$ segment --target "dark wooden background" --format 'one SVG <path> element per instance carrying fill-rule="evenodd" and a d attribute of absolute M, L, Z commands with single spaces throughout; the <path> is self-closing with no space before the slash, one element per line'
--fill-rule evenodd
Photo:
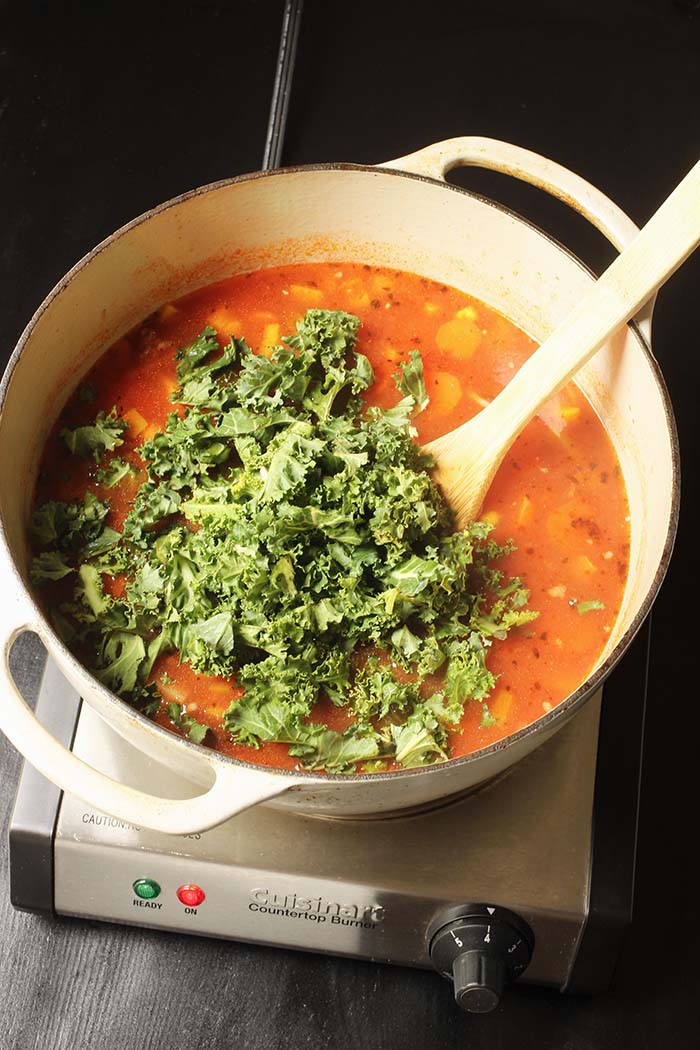
<path fill-rule="evenodd" d="M 697 253 L 658 298 L 654 344 L 676 406 L 684 465 L 684 507 L 675 558 L 656 610 L 642 804 L 636 918 L 610 992 L 595 999 L 568 999 L 548 991 L 514 989 L 494 1016 L 463 1017 L 453 1008 L 449 985 L 428 973 L 75 921 L 52 921 L 13 912 L 8 899 L 6 847 L 0 850 L 0 1050 L 137 1050 L 154 1047 L 322 1048 L 529 1047 L 575 1050 L 696 1048 L 700 944 L 696 856 L 698 703 L 696 697 L 697 443 L 700 259 Z M 606 191 L 641 223 L 700 154 L 700 11 L 696 0 L 606 0 L 420 4 L 307 0 L 285 158 L 288 164 L 332 159 L 377 162 L 453 134 L 485 134 L 533 148 L 576 170 Z M 168 6 L 133 2 L 51 3 L 0 2 L 0 355 L 5 361 L 29 316 L 57 279 L 90 247 L 132 216 L 192 186 L 259 167 L 283 7 L 280 2 L 173 0 Z M 599 268 L 611 257 L 601 238 L 559 204 L 501 177 L 471 172 L 460 180 L 530 215 Z M 0 741 L 0 822 L 6 826 L 19 768 L 17 754 Z"/>

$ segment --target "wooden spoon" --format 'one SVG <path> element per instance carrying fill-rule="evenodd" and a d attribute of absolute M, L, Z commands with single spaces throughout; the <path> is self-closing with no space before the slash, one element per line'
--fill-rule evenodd
<path fill-rule="evenodd" d="M 487 492 L 504 457 L 514 440 L 546 401 L 565 385 L 611 336 L 624 325 L 682 263 L 700 242 L 700 160 L 628 246 L 590 289 L 576 307 L 519 370 L 498 396 L 483 410 L 460 427 L 423 446 L 435 459 L 433 475 L 454 511 L 458 528 L 463 528 L 478 516 Z"/>

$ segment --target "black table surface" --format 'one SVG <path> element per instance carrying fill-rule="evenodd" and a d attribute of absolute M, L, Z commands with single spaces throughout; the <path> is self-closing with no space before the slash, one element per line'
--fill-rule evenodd
<path fill-rule="evenodd" d="M 683 511 L 674 560 L 656 606 L 639 841 L 636 913 L 610 992 L 587 1000 L 536 989 L 514 988 L 494 1015 L 468 1018 L 455 1011 L 448 984 L 428 973 L 238 944 L 15 913 L 9 904 L 6 841 L 0 849 L 0 1050 L 256 1047 L 459 1047 L 695 1049 L 700 947 L 696 855 L 698 705 L 694 692 L 693 591 L 697 573 L 697 327 L 700 257 L 697 253 L 659 295 L 653 343 L 676 407 L 684 469 Z M 284 161 L 291 164 L 330 160 L 380 161 L 457 134 L 482 134 L 520 144 L 556 159 L 602 188 L 639 223 L 647 218 L 700 153 L 700 10 L 697 0 L 597 0 L 403 5 L 356 0 L 351 6 L 307 0 Z M 0 3 L 0 354 L 5 361 L 31 313 L 54 283 L 85 251 L 128 219 L 188 188 L 259 167 L 277 50 L 282 2 L 174 0 L 170 3 Z M 602 239 L 562 205 L 505 178 L 472 171 L 459 180 L 533 218 L 599 269 L 612 256 Z M 6 826 L 20 766 L 17 754 L 1 740 L 0 822 Z"/>

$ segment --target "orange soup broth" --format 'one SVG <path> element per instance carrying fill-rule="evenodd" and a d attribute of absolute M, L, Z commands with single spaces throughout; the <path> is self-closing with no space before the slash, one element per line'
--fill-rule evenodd
<path fill-rule="evenodd" d="M 366 402 L 388 407 L 400 399 L 392 376 L 414 348 L 422 353 L 430 404 L 415 420 L 419 442 L 426 442 L 462 424 L 493 399 L 537 346 L 529 337 L 499 313 L 456 289 L 404 272 L 346 263 L 285 266 L 239 275 L 197 291 L 163 307 L 105 353 L 85 379 L 94 387 L 94 399 L 88 404 L 73 395 L 48 440 L 36 492 L 36 499 L 81 500 L 87 487 L 111 505 L 109 524 L 119 530 L 145 474 L 138 447 L 165 426 L 168 415 L 178 409 L 167 398 L 178 386 L 174 353 L 210 324 L 218 331 L 222 347 L 230 335 L 243 336 L 256 352 L 269 354 L 308 308 L 343 309 L 362 319 L 357 349 L 368 356 L 376 376 Z M 468 702 L 462 722 L 451 735 L 451 756 L 465 755 L 516 732 L 556 706 L 587 678 L 618 615 L 626 578 L 629 547 L 628 505 L 621 471 L 606 430 L 577 386 L 572 383 L 563 389 L 526 428 L 505 459 L 488 494 L 481 517 L 494 525 L 492 537 L 500 543 L 512 538 L 517 548 L 498 565 L 507 576 L 519 576 L 530 590 L 530 606 L 539 612 L 538 620 L 493 643 L 486 663 L 499 680 L 487 705 L 494 724 L 482 725 L 482 704 Z M 258 750 L 233 743 L 221 724 L 222 713 L 243 693 L 231 680 L 198 675 L 172 652 L 159 658 L 152 676 L 164 699 L 155 720 L 177 733 L 166 712 L 169 700 L 183 704 L 190 715 L 212 727 L 214 747 L 230 755 L 277 768 L 297 768 L 285 745 L 265 742 Z M 107 491 L 95 481 L 95 463 L 75 460 L 60 439 L 60 429 L 92 421 L 98 411 L 115 408 L 130 424 L 124 443 L 115 454 L 130 461 L 138 471 Z M 350 723 L 347 712 L 321 700 L 311 717 L 341 731 Z M 116 597 L 123 592 L 124 579 L 105 577 L 105 588 Z M 593 600 L 605 607 L 580 614 L 576 605 Z"/>

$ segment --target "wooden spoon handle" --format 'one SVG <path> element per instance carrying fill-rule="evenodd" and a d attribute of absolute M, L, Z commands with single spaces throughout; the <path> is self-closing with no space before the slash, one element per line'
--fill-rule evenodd
<path fill-rule="evenodd" d="M 554 332 L 519 370 L 494 401 L 468 423 L 425 447 L 435 455 L 446 489 L 453 489 L 455 482 L 446 475 L 469 463 L 470 486 L 480 488 L 480 499 L 465 512 L 475 514 L 505 454 L 519 433 L 546 401 L 571 379 L 613 333 L 629 320 L 687 257 L 700 241 L 700 160 L 653 216 L 626 250 L 616 259 Z"/>

